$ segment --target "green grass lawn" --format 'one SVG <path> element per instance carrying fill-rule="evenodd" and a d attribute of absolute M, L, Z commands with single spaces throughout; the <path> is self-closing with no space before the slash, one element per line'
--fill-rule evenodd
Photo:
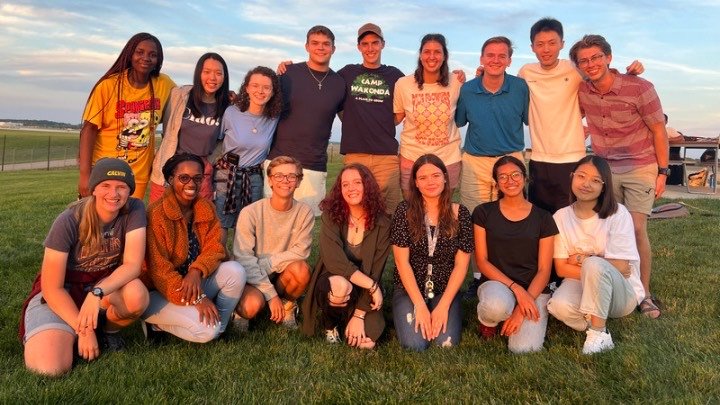
<path fill-rule="evenodd" d="M 78 153 L 78 149 L 79 135 L 77 131 L 69 131 L 65 132 L 53 131 L 37 131 L 0 129 L 0 161 L 4 164 L 26 163 L 51 160 L 68 159 L 72 159 L 76 157 Z"/>
<path fill-rule="evenodd" d="M 529 355 L 510 355 L 503 338 L 483 343 L 474 332 L 477 323 L 472 302 L 465 305 L 465 329 L 461 345 L 452 349 L 434 348 L 424 353 L 407 352 L 398 346 L 391 321 L 384 340 L 374 352 L 362 352 L 341 346 L 327 346 L 320 338 L 309 339 L 261 321 L 245 336 L 232 335 L 231 340 L 200 345 L 174 340 L 156 347 L 146 343 L 137 324 L 123 332 L 129 347 L 124 352 L 105 355 L 90 364 L 79 360 L 71 374 L 55 380 L 36 376 L 24 370 L 22 348 L 17 338 L 17 322 L 21 304 L 41 263 L 43 238 L 57 214 L 75 197 L 76 170 L 61 170 L 0 173 L 0 275 L 0 355 L 6 359 L 0 375 L 0 403 L 72 403 L 128 402 L 155 403 L 325 402 L 518 403 L 554 402 L 567 403 L 717 403 L 720 399 L 720 315 L 718 308 L 720 217 L 720 200 L 694 200 L 690 218 L 651 222 L 649 226 L 654 253 L 653 290 L 668 307 L 661 319 L 651 321 L 638 313 L 607 323 L 617 347 L 613 351 L 590 357 L 579 354 L 585 334 L 576 333 L 553 319 L 549 324 L 545 351 Z M 383 287 L 390 288 L 392 267 L 388 265 Z M 338 172 L 337 163 L 330 167 L 330 179 Z M 385 308 L 389 317 L 390 300 L 386 296 Z"/>

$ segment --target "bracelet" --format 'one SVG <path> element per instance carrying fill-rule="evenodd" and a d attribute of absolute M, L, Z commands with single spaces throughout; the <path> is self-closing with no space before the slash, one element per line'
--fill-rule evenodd
<path fill-rule="evenodd" d="M 370 294 L 374 294 L 378 287 L 378 283 L 377 282 L 373 282 L 372 286 L 368 289 L 368 291 Z"/>
<path fill-rule="evenodd" d="M 508 287 L 508 288 L 512 290 L 512 286 L 516 284 L 517 283 L 513 281 Z"/>
<path fill-rule="evenodd" d="M 192 304 L 194 305 L 198 305 L 203 299 L 207 297 L 205 293 L 201 293 Z"/>
<path fill-rule="evenodd" d="M 355 314 L 353 314 L 353 317 L 358 318 L 362 320 L 365 320 L 365 317 L 364 316 L 360 316 Z"/>

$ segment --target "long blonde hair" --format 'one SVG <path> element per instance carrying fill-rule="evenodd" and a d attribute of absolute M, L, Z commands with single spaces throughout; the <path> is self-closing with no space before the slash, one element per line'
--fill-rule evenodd
<path fill-rule="evenodd" d="M 68 208 L 74 208 L 74 214 L 75 218 L 78 222 L 78 241 L 86 248 L 94 252 L 99 251 L 102 247 L 104 237 L 103 234 L 103 225 L 96 210 L 96 199 L 93 194 L 80 200 L 70 204 Z M 118 214 L 118 216 L 127 212 L 127 208 L 130 197 Z"/>

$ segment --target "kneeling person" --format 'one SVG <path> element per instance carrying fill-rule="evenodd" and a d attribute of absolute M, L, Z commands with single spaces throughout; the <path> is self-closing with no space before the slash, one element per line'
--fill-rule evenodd
<path fill-rule="evenodd" d="M 306 261 L 311 250 L 314 216 L 310 205 L 294 200 L 294 193 L 302 179 L 302 165 L 298 160 L 287 156 L 278 156 L 269 163 L 266 174 L 271 188 L 271 196 L 260 200 L 246 207 L 240 212 L 237 223 L 233 249 L 235 259 L 245 268 L 247 275 L 247 285 L 242 295 L 236 312 L 239 316 L 238 325 L 242 329 L 247 329 L 247 320 L 254 318 L 267 302 L 270 312 L 270 319 L 291 329 L 296 329 L 295 312 L 297 308 L 296 299 L 306 290 L 310 277 L 310 269 Z"/>

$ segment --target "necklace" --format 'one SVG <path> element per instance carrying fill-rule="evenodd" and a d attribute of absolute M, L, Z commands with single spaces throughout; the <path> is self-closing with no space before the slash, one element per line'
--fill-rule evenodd
<path fill-rule="evenodd" d="M 351 225 L 352 224 L 354 226 L 355 230 L 355 234 L 357 234 L 359 230 L 360 226 L 360 222 L 363 218 L 364 220 L 365 215 L 361 215 L 361 216 L 356 218 L 350 214 L 349 213 Z"/>
<path fill-rule="evenodd" d="M 312 77 L 317 83 L 318 85 L 318 89 L 321 90 L 322 88 L 322 83 L 325 79 L 329 73 L 329 67 L 328 69 L 325 73 L 325 75 L 319 81 L 307 64 L 306 65 L 308 71 Z"/>
<path fill-rule="evenodd" d="M 264 118 L 264 116 L 262 115 L 256 118 L 251 118 L 255 115 L 249 112 L 247 113 L 250 115 L 253 127 L 251 130 L 251 131 L 253 134 L 257 134 L 258 132 L 257 126 Z"/>

